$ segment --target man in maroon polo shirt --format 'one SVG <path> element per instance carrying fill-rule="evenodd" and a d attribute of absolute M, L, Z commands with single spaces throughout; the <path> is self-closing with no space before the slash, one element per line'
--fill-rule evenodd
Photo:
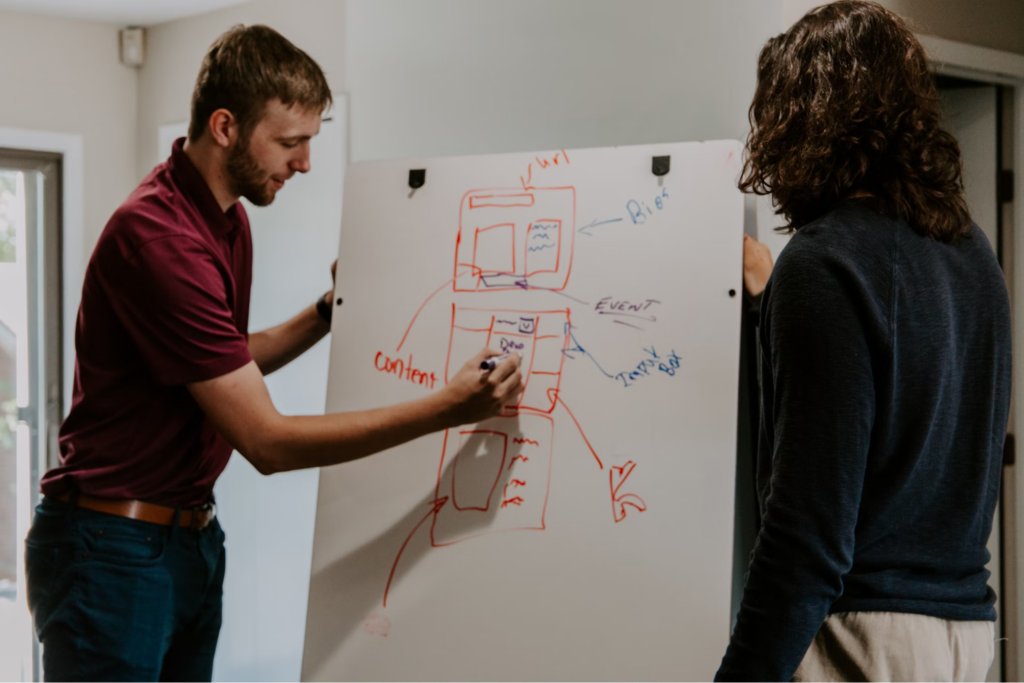
<path fill-rule="evenodd" d="M 176 141 L 170 159 L 156 167 L 115 213 L 102 234 L 87 269 L 76 333 L 77 364 L 72 408 L 60 431 L 61 463 L 42 478 L 43 499 L 26 542 L 29 605 L 44 649 L 44 671 L 48 680 L 209 680 L 220 624 L 224 559 L 223 534 L 211 508 L 213 486 L 235 448 L 263 474 L 341 463 L 366 456 L 426 434 L 493 416 L 522 389 L 516 358 L 507 359 L 490 374 L 479 370 L 481 361 L 496 353 L 486 349 L 468 362 L 446 387 L 421 400 L 368 411 L 309 417 L 284 417 L 275 410 L 262 377 L 302 354 L 329 331 L 330 293 L 291 320 L 270 330 L 248 335 L 252 242 L 242 196 L 259 206 L 270 204 L 289 177 L 310 170 L 309 143 L 332 99 L 322 71 L 308 56 L 268 27 L 230 29 L 213 44 L 202 65 L 194 93 L 189 139 Z"/>

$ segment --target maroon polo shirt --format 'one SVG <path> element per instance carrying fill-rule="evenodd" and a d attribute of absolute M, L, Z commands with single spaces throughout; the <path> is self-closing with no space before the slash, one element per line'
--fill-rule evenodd
<path fill-rule="evenodd" d="M 178 139 L 168 161 L 156 167 L 109 220 L 88 264 L 76 329 L 76 367 L 72 408 L 60 431 L 61 465 L 47 472 L 41 483 L 43 494 L 53 496 L 78 488 L 81 493 L 108 498 L 136 499 L 176 507 L 198 506 L 210 500 L 214 483 L 227 464 L 232 448 L 205 416 L 185 384 L 215 378 L 242 367 L 251 360 L 247 344 L 253 246 L 247 216 L 239 203 L 224 213 L 199 172 L 182 150 L 184 139 Z"/>

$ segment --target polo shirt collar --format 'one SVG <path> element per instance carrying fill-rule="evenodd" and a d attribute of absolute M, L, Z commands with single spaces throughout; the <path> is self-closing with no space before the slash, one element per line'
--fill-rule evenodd
<path fill-rule="evenodd" d="M 224 213 L 203 177 L 184 151 L 185 137 L 173 142 L 171 155 L 168 161 L 169 168 L 178 185 L 192 201 L 209 227 L 215 234 L 227 236 L 242 226 L 238 201 Z"/>

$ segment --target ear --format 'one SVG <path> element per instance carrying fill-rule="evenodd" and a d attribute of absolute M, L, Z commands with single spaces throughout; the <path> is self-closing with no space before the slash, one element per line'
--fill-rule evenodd
<path fill-rule="evenodd" d="M 231 112 L 226 109 L 222 108 L 212 112 L 208 123 L 209 131 L 214 142 L 219 146 L 223 148 L 231 147 L 238 138 L 238 127 L 236 119 Z"/>

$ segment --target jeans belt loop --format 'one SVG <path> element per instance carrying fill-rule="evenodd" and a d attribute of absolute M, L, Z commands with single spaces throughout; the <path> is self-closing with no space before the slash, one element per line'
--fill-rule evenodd
<path fill-rule="evenodd" d="M 68 522 L 75 522 L 75 512 L 80 492 L 76 484 L 71 490 L 67 504 L 68 506 L 66 512 Z"/>
<path fill-rule="evenodd" d="M 181 512 L 180 508 L 175 510 L 171 526 L 170 539 L 173 541 L 176 537 L 178 531 Z"/>

